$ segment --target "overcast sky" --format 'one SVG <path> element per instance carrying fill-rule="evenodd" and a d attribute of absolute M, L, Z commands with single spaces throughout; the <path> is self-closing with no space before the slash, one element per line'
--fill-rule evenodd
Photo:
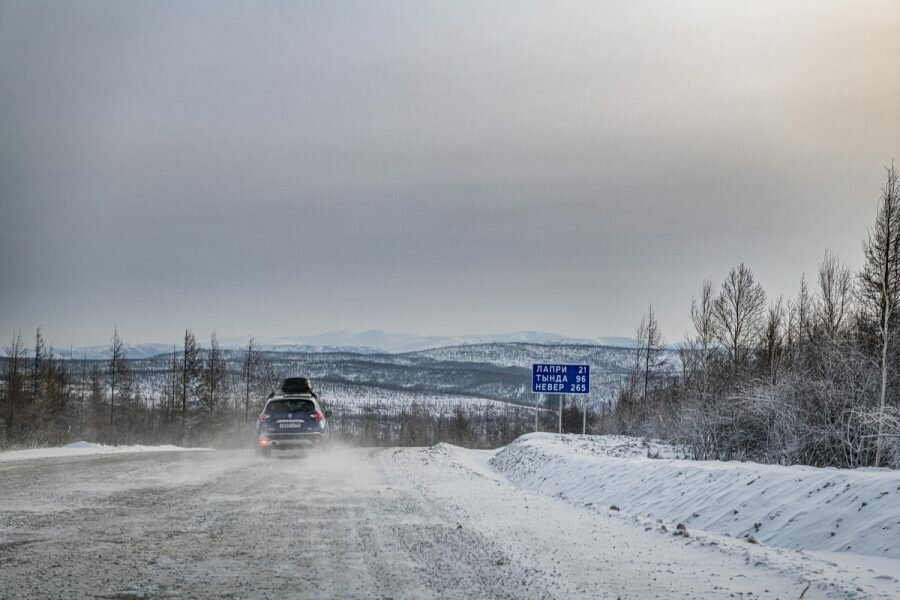
<path fill-rule="evenodd" d="M 203 337 L 304 335 L 344 328 L 442 334 L 543 330 L 578 336 L 630 335 L 648 305 L 653 302 L 668 340 L 678 341 L 688 328 L 690 299 L 708 275 L 717 281 L 738 261 L 750 265 L 770 295 L 795 295 L 801 273 L 812 276 L 826 248 L 858 267 L 887 163 L 900 153 L 900 2 L 667 2 L 461 2 L 166 2 L 0 1 L 0 335 L 20 327 L 29 338 L 38 324 L 55 345 L 106 343 L 116 323 L 127 342 L 175 341 L 187 326 Z"/>

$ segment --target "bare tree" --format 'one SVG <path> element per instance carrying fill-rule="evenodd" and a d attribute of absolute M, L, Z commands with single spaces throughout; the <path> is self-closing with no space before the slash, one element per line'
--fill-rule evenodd
<path fill-rule="evenodd" d="M 257 352 L 257 385 L 262 388 L 263 393 L 268 393 L 275 389 L 278 382 L 279 376 L 274 364 L 261 352 Z"/>
<path fill-rule="evenodd" d="M 751 270 L 742 263 L 729 272 L 714 303 L 714 333 L 716 338 L 728 351 L 734 372 L 743 364 L 745 357 L 758 336 L 762 323 L 766 300 L 765 293 L 761 285 L 757 283 Z"/>
<path fill-rule="evenodd" d="M 804 356 L 805 345 L 810 338 L 812 328 L 810 323 L 814 310 L 812 297 L 809 291 L 809 287 L 804 272 L 801 276 L 800 287 L 795 305 L 796 309 L 796 315 L 795 324 L 797 329 L 795 339 L 797 354 L 796 359 L 801 362 Z"/>
<path fill-rule="evenodd" d="M 62 441 L 69 426 L 66 418 L 67 404 L 71 382 L 65 359 L 55 357 L 52 346 L 47 353 L 44 388 L 45 392 L 45 400 L 42 411 L 41 425 L 39 429 L 48 443 L 56 444 Z"/>
<path fill-rule="evenodd" d="M 81 373 L 79 391 L 78 416 L 77 422 L 78 422 L 79 437 L 83 436 L 86 421 L 85 416 L 85 394 L 87 378 L 86 359 L 86 355 L 83 351 L 80 361 L 80 371 Z"/>
<path fill-rule="evenodd" d="M 6 384 L 6 399 L 5 440 L 7 446 L 11 443 L 17 421 L 21 408 L 23 397 L 24 378 L 22 373 L 25 350 L 20 330 L 15 330 L 12 335 L 10 344 L 6 350 L 7 357 L 5 378 Z"/>
<path fill-rule="evenodd" d="M 222 352 L 214 332 L 210 336 L 210 349 L 206 356 L 202 374 L 202 387 L 201 400 L 208 412 L 214 412 L 219 404 L 220 397 L 224 391 L 226 376 L 226 367 Z"/>
<path fill-rule="evenodd" d="M 888 356 L 895 316 L 900 295 L 900 177 L 893 163 L 887 170 L 887 177 L 882 189 L 875 226 L 864 243 L 865 264 L 860 275 L 860 295 L 866 311 L 877 319 L 881 348 L 881 378 L 879 410 L 880 414 L 874 466 L 880 466 L 882 456 L 885 408 L 887 395 L 889 363 Z"/>
<path fill-rule="evenodd" d="M 173 344 L 170 362 L 166 377 L 163 413 L 163 422 L 168 426 L 174 419 L 175 412 L 178 399 L 178 391 L 180 383 L 179 354 L 176 345 Z"/>
<path fill-rule="evenodd" d="M 30 426 L 33 428 L 37 425 L 37 417 L 38 403 L 41 402 L 44 375 L 46 352 L 44 338 L 40 327 L 38 327 L 35 336 L 35 343 L 33 355 L 30 392 L 28 400 L 30 404 L 31 420 Z"/>
<path fill-rule="evenodd" d="M 628 397 L 632 400 L 636 399 L 638 391 L 638 387 L 641 381 L 647 354 L 647 348 L 646 344 L 647 334 L 647 322 L 646 315 L 644 315 L 635 331 L 632 371 L 628 383 Z"/>
<path fill-rule="evenodd" d="M 768 376 L 772 385 L 777 384 L 778 370 L 783 349 L 784 339 L 784 315 L 783 300 L 780 296 L 775 302 L 770 305 L 766 315 L 766 319 L 762 334 L 762 351 L 763 360 L 768 371 Z"/>
<path fill-rule="evenodd" d="M 699 298 L 692 298 L 691 309 L 691 316 L 696 335 L 697 343 L 701 353 L 699 366 L 701 375 L 700 388 L 701 400 L 707 389 L 710 352 L 714 339 L 714 300 L 711 281 L 708 277 L 701 286 Z"/>
<path fill-rule="evenodd" d="M 185 435 L 186 416 L 189 403 L 195 394 L 196 383 L 200 372 L 200 350 L 195 337 L 190 329 L 186 329 L 182 354 L 181 374 L 181 421 L 182 437 Z"/>
<path fill-rule="evenodd" d="M 646 336 L 643 344 L 645 349 L 644 356 L 645 363 L 644 368 L 644 376 L 643 395 L 647 396 L 650 379 L 653 377 L 653 373 L 665 366 L 665 359 L 662 353 L 665 342 L 661 329 L 655 315 L 652 304 L 648 309 L 646 317 Z"/>
<path fill-rule="evenodd" d="M 246 350 L 242 367 L 242 373 L 244 388 L 244 422 L 249 422 L 250 395 L 256 378 L 257 365 L 258 361 L 255 339 L 251 336 Z"/>
<path fill-rule="evenodd" d="M 825 335 L 830 339 L 836 338 L 844 325 L 851 308 L 853 292 L 853 279 L 850 269 L 840 263 L 839 259 L 828 250 L 819 266 L 818 278 L 819 290 L 819 323 Z"/>
<path fill-rule="evenodd" d="M 116 400 L 116 392 L 117 388 L 123 388 L 128 382 L 128 369 L 125 357 L 124 343 L 118 333 L 117 327 L 114 327 L 114 335 L 111 341 L 110 350 L 110 356 L 108 368 L 108 373 L 110 381 L 110 425 L 114 424 L 114 412 Z"/>
<path fill-rule="evenodd" d="M 102 373 L 100 368 L 96 363 L 91 367 L 90 378 L 90 393 L 88 399 L 89 408 L 88 413 L 88 429 L 95 435 L 99 433 L 101 428 L 102 413 L 103 409 L 105 390 Z"/>

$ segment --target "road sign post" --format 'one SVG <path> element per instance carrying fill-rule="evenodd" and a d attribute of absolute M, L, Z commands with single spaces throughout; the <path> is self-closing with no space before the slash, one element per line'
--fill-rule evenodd
<path fill-rule="evenodd" d="M 537 363 L 532 365 L 532 392 L 537 394 L 554 393 L 559 395 L 559 432 L 562 433 L 563 398 L 564 394 L 579 394 L 586 395 L 590 393 L 590 365 L 550 364 Z M 585 416 L 583 420 L 583 434 L 586 430 L 586 410 L 587 402 L 586 397 L 584 403 Z"/>
<path fill-rule="evenodd" d="M 586 435 L 586 425 L 587 403 L 587 397 L 583 397 L 583 422 L 582 435 Z"/>

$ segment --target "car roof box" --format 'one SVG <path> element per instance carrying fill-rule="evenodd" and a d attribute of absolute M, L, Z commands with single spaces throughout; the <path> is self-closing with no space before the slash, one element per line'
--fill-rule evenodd
<path fill-rule="evenodd" d="M 283 394 L 308 394 L 312 392 L 312 383 L 308 378 L 302 377 L 291 377 L 283 380 L 280 390 Z"/>

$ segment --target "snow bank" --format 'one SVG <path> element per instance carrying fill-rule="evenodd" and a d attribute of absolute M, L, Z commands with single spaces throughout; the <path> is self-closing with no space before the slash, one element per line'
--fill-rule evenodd
<path fill-rule="evenodd" d="M 43 458 L 52 458 L 108 454 L 144 452 L 198 451 L 206 451 L 210 449 L 202 448 L 185 448 L 171 445 L 155 446 L 143 446 L 139 445 L 125 446 L 109 446 L 80 441 L 60 447 L 31 449 L 0 452 L 0 462 L 5 462 Z"/>
<path fill-rule="evenodd" d="M 896 559 L 900 557 L 900 471 L 868 469 L 850 470 L 774 466 L 751 463 L 680 460 L 672 458 L 647 458 L 647 448 L 641 440 L 616 436 L 563 436 L 537 433 L 524 436 L 497 452 L 489 464 L 521 487 L 576 502 L 608 508 L 614 506 L 624 512 L 651 519 L 750 540 L 784 548 L 853 553 Z M 674 458 L 679 453 L 673 448 L 657 444 L 649 454 Z"/>

